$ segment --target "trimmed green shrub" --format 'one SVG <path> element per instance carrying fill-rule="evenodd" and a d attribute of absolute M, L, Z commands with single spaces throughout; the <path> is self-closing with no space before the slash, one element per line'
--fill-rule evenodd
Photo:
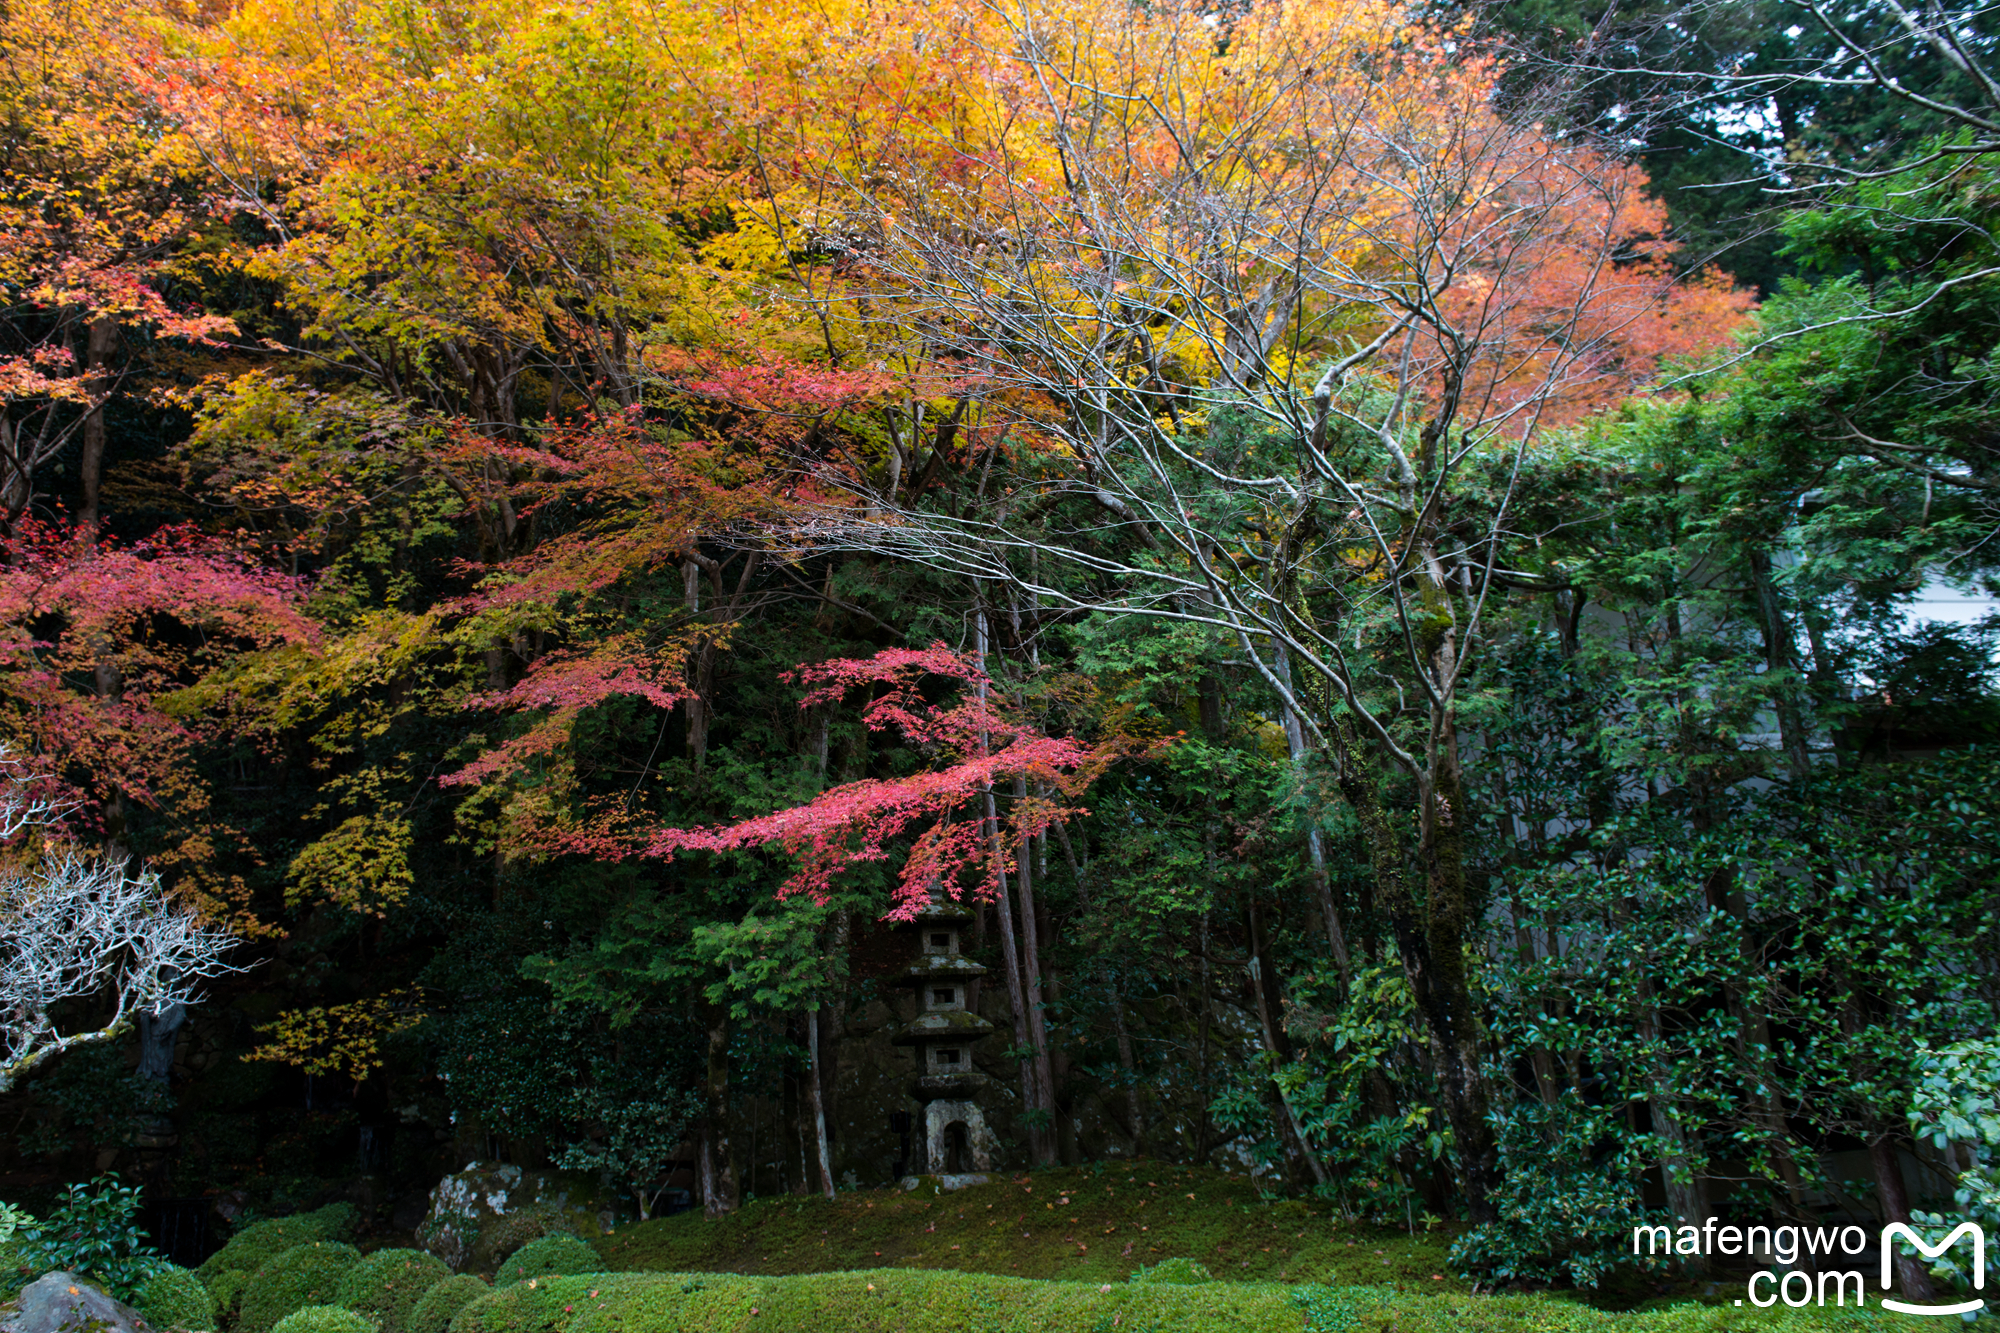
<path fill-rule="evenodd" d="M 135 1306 L 142 1317 L 155 1329 L 213 1330 L 218 1328 L 216 1300 L 194 1272 L 177 1266 L 171 1266 L 155 1274 L 142 1283 L 136 1295 Z"/>
<path fill-rule="evenodd" d="M 452 1320 L 465 1306 L 487 1294 L 492 1289 L 485 1280 L 473 1274 L 458 1274 L 446 1278 L 430 1287 L 416 1302 L 406 1321 L 406 1333 L 446 1333 Z"/>
<path fill-rule="evenodd" d="M 351 1246 L 333 1241 L 313 1241 L 288 1250 L 271 1259 L 251 1278 L 242 1295 L 235 1333 L 269 1333 L 282 1318 L 307 1306 L 335 1304 L 341 1281 L 360 1260 L 359 1252 Z"/>
<path fill-rule="evenodd" d="M 317 1239 L 346 1241 L 351 1239 L 358 1220 L 358 1211 L 352 1202 L 339 1201 L 301 1215 L 301 1219 L 315 1229 Z"/>
<path fill-rule="evenodd" d="M 602 1272 L 606 1268 L 603 1259 L 591 1246 L 574 1236 L 552 1235 L 526 1243 L 500 1266 L 494 1280 L 495 1288 L 505 1288 L 529 1279 Z"/>
<path fill-rule="evenodd" d="M 562 1333 L 580 1313 L 599 1306 L 641 1319 L 651 1308 L 644 1296 L 663 1282 L 677 1289 L 684 1283 L 727 1285 L 751 1280 L 726 1274 L 679 1275 L 650 1273 L 604 1273 L 543 1279 L 539 1278 L 495 1290 L 463 1307 L 450 1323 L 448 1333 Z M 671 1321 L 645 1327 L 651 1329 L 675 1328 Z"/>
<path fill-rule="evenodd" d="M 305 1307 L 290 1314 L 276 1324 L 272 1333 L 377 1333 L 377 1326 L 365 1316 L 336 1305 L 316 1305 Z"/>
<path fill-rule="evenodd" d="M 1216 1281 L 1206 1267 L 1188 1258 L 1176 1257 L 1167 1259 L 1155 1265 L 1136 1269 L 1128 1279 L 1130 1283 L 1144 1285 L 1196 1285 Z"/>
<path fill-rule="evenodd" d="M 215 1304 L 218 1327 L 228 1327 L 234 1324 L 242 1294 L 254 1274 L 238 1269 L 234 1269 L 205 1278 L 205 1284 Z"/>
<path fill-rule="evenodd" d="M 300 1245 L 333 1238 L 324 1235 L 307 1215 L 260 1220 L 245 1227 L 195 1270 L 206 1281 L 226 1272 L 239 1271 L 253 1274 L 272 1258 Z"/>
<path fill-rule="evenodd" d="M 393 1247 L 368 1255 L 344 1275 L 337 1295 L 337 1303 L 376 1322 L 383 1333 L 404 1333 L 409 1315 L 419 1298 L 434 1285 L 451 1275 L 444 1262 L 419 1250 Z"/>

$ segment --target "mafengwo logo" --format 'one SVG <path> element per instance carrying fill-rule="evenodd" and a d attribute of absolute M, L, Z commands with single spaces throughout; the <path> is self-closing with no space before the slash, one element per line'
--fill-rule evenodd
<path fill-rule="evenodd" d="M 1770 1253 L 1787 1272 L 1759 1271 L 1750 1276 L 1746 1293 L 1751 1304 L 1763 1308 L 1775 1306 L 1846 1305 L 1850 1290 L 1856 1306 L 1865 1305 L 1865 1280 L 1862 1271 L 1821 1268 L 1815 1273 L 1791 1267 L 1803 1255 L 1865 1254 L 1866 1234 L 1860 1227 L 1722 1226 L 1712 1217 L 1699 1228 L 1691 1225 L 1634 1227 L 1633 1254 L 1640 1255 L 1642 1237 L 1648 1254 L 1743 1256 Z M 1895 1245 L 1901 1239 L 1925 1259 L 1937 1259 L 1968 1236 L 1973 1246 L 1971 1281 L 1974 1290 L 1983 1290 L 1986 1266 L 1984 1231 L 1976 1223 L 1965 1222 L 1934 1246 L 1905 1224 L 1892 1223 L 1881 1230 L 1881 1285 L 1884 1292 L 1892 1291 Z M 1983 1297 L 1944 1305 L 1916 1305 L 1883 1295 L 1879 1302 L 1883 1309 L 1913 1315 L 1961 1317 L 1983 1309 Z"/>
<path fill-rule="evenodd" d="M 1883 1229 L 1881 1284 L 1886 1292 L 1891 1282 L 1893 1243 L 1899 1237 L 1903 1238 L 1925 1259 L 1936 1259 L 1968 1235 L 1974 1244 L 1971 1277 L 1973 1289 L 1983 1290 L 1985 1271 L 1985 1239 L 1982 1228 L 1971 1222 L 1965 1222 L 1935 1246 L 1928 1244 L 1906 1225 L 1894 1222 Z M 1943 1306 L 1913 1305 L 1885 1297 L 1880 1302 L 1883 1308 L 1912 1315 L 1963 1315 L 1979 1311 L 1984 1305 L 1983 1297 Z"/>

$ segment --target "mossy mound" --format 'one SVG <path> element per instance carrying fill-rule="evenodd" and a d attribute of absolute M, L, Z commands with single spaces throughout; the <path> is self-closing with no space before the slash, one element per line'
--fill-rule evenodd
<path fill-rule="evenodd" d="M 367 1256 L 343 1276 L 336 1303 L 375 1322 L 384 1333 L 405 1333 L 408 1317 L 418 1300 L 433 1286 L 451 1275 L 447 1266 L 437 1258 L 417 1249 L 398 1248 L 381 1250 Z"/>
<path fill-rule="evenodd" d="M 538 1205 L 518 1212 L 495 1217 L 480 1230 L 475 1250 L 493 1264 L 502 1262 L 530 1243 L 548 1236 L 578 1234 L 566 1215 L 553 1207 Z"/>
<path fill-rule="evenodd" d="M 364 1316 L 338 1305 L 313 1305 L 293 1312 L 277 1323 L 271 1333 L 377 1333 L 377 1324 Z"/>
<path fill-rule="evenodd" d="M 574 1236 L 554 1235 L 532 1241 L 520 1248 L 498 1268 L 494 1282 L 496 1288 L 508 1287 L 527 1280 L 606 1271 L 605 1261 L 592 1247 Z"/>
<path fill-rule="evenodd" d="M 233 1270 L 253 1274 L 269 1260 L 286 1251 L 310 1242 L 345 1240 L 351 1235 L 356 1211 L 351 1204 L 339 1203 L 309 1213 L 255 1222 L 241 1230 L 196 1270 L 205 1283 Z"/>
<path fill-rule="evenodd" d="M 286 1316 L 309 1306 L 336 1304 L 340 1286 L 349 1271 L 360 1262 L 360 1253 L 351 1246 L 333 1241 L 315 1241 L 289 1249 L 270 1260 L 257 1271 L 243 1291 L 235 1333 L 268 1333 Z"/>
<path fill-rule="evenodd" d="M 693 1212 L 624 1227 L 597 1243 L 609 1269 L 779 1274 L 894 1267 L 1094 1282 L 1123 1282 L 1139 1269 L 1177 1258 L 1202 1265 L 1221 1281 L 1394 1285 L 1409 1291 L 1467 1290 L 1445 1265 L 1448 1249 L 1462 1228 L 1447 1223 L 1419 1233 L 1343 1220 L 1326 1204 L 1267 1200 L 1248 1176 L 1141 1161 L 1043 1171 L 952 1192 L 853 1190 L 830 1202 L 817 1197 L 758 1200 L 714 1222 Z"/>
<path fill-rule="evenodd" d="M 216 1299 L 193 1271 L 171 1265 L 148 1278 L 137 1290 L 134 1306 L 149 1325 L 163 1333 L 170 1329 L 193 1330 L 213 1330 L 219 1328 Z"/>
<path fill-rule="evenodd" d="M 359 1211 L 352 1202 L 338 1201 L 298 1216 L 317 1230 L 319 1239 L 344 1241 L 352 1239 L 359 1217 Z"/>
<path fill-rule="evenodd" d="M 487 1294 L 492 1288 L 481 1278 L 472 1274 L 458 1274 L 437 1282 L 422 1295 L 411 1311 L 406 1324 L 406 1333 L 446 1333 L 452 1320 L 465 1306 Z"/>
<path fill-rule="evenodd" d="M 240 1270 L 230 1270 L 206 1279 L 205 1284 L 215 1303 L 218 1327 L 229 1327 L 234 1324 L 238 1311 L 242 1294 L 254 1274 Z"/>
<path fill-rule="evenodd" d="M 875 1270 L 776 1277 L 711 1274 L 616 1274 L 564 1277 L 498 1290 L 461 1310 L 449 1333 L 792 1333 L 961 1333 L 965 1330 L 1051 1330 L 1060 1333 L 1474 1333 L 1847 1333 L 1908 1327 L 1852 1311 L 1775 1311 L 1687 1306 L 1647 1313 L 1602 1313 L 1581 1305 L 1533 1296 L 1482 1297 L 1461 1293 L 1403 1293 L 1380 1287 L 1292 1286 L 1261 1282 L 1157 1283 L 1082 1283 L 1026 1280 L 979 1274 Z"/>
<path fill-rule="evenodd" d="M 1150 1267 L 1135 1270 L 1129 1278 L 1130 1282 L 1142 1285 L 1198 1285 L 1216 1280 L 1206 1267 L 1185 1258 L 1172 1258 Z"/>

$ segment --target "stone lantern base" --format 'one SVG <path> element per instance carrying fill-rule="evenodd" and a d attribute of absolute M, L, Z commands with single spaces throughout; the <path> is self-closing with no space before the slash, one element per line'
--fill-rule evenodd
<path fill-rule="evenodd" d="M 993 1169 L 999 1146 L 977 1102 L 969 1100 L 937 1100 L 927 1104 L 923 1111 L 926 1173 L 934 1175 L 985 1173 Z M 954 1130 L 963 1135 L 956 1162 L 952 1161 Z"/>

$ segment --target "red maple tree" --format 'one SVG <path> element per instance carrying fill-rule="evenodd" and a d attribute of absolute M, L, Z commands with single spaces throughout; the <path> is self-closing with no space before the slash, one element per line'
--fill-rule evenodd
<path fill-rule="evenodd" d="M 800 894 L 825 902 L 836 877 L 854 865 L 891 859 L 901 839 L 911 836 L 887 920 L 910 920 L 941 887 L 952 896 L 991 897 L 1013 864 L 1008 850 L 1086 811 L 1075 802 L 1118 760 L 1153 753 L 1162 743 L 1114 731 L 1098 741 L 1048 734 L 998 691 L 974 658 L 936 643 L 925 649 L 888 649 L 864 659 L 837 659 L 798 668 L 784 678 L 808 687 L 800 707 L 837 706 L 855 688 L 872 690 L 861 717 L 870 730 L 894 732 L 932 763 L 919 773 L 896 779 L 864 779 L 837 785 L 804 804 L 719 827 L 662 829 L 636 838 L 606 825 L 566 838 L 567 848 L 615 860 L 634 854 L 668 861 L 684 851 L 729 852 L 774 845 L 798 860 L 777 891 L 780 899 Z M 968 808 L 1001 782 L 1019 778 L 1034 795 L 1011 802 L 998 828 Z M 938 680 L 957 684 L 948 697 L 933 701 L 923 687 Z"/>

